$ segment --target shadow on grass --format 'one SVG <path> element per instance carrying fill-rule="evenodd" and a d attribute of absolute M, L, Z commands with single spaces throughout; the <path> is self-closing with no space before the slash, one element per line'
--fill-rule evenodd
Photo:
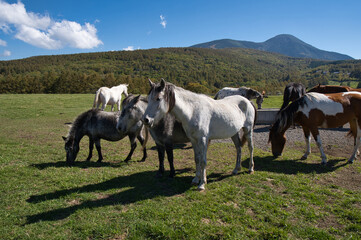
<path fill-rule="evenodd" d="M 82 209 L 88 209 L 106 206 L 117 205 L 125 205 L 148 199 L 152 199 L 159 196 L 172 196 L 184 193 L 186 191 L 191 188 L 191 176 L 180 176 L 173 179 L 155 178 L 156 171 L 147 171 L 125 176 L 120 176 L 103 182 L 65 190 L 61 190 L 40 195 L 35 195 L 30 197 L 26 202 L 33 203 L 37 203 L 49 200 L 62 198 L 63 197 L 75 193 L 88 193 L 92 192 L 100 194 L 97 199 L 84 201 L 79 204 L 48 211 L 41 213 L 28 216 L 26 224 L 30 224 L 42 221 L 55 221 L 67 218 L 68 217 L 75 212 Z M 114 194 L 102 193 L 112 189 L 120 189 L 125 188 L 125 190 Z M 191 171 L 191 169 L 188 168 L 176 171 L 178 174 Z"/>
<path fill-rule="evenodd" d="M 54 162 L 43 163 L 31 164 L 30 166 L 38 169 L 41 170 L 51 167 L 60 168 L 65 167 L 69 167 L 88 168 L 107 167 L 118 168 L 128 164 L 132 162 L 141 162 L 141 160 L 131 160 L 127 163 L 122 160 L 109 162 L 103 160 L 102 162 L 92 161 L 76 161 L 71 165 L 67 164 L 66 161 L 62 161 Z"/>
<path fill-rule="evenodd" d="M 254 157 L 255 171 L 262 171 L 280 173 L 285 174 L 289 174 L 306 173 L 304 174 L 312 173 L 316 173 L 318 174 L 332 172 L 339 168 L 344 166 L 348 164 L 346 159 L 329 159 L 326 165 L 321 165 L 321 161 L 318 163 L 314 163 L 306 162 L 306 160 L 286 160 L 280 158 L 276 159 L 272 156 L 267 156 L 265 157 Z M 248 167 L 249 159 L 242 162 L 242 167 Z"/>

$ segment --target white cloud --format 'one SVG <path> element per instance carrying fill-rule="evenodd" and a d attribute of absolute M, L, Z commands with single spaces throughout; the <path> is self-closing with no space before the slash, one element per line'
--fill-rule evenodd
<path fill-rule="evenodd" d="M 1 39 L 0 40 L 0 46 L 7 46 L 7 42 Z"/>
<path fill-rule="evenodd" d="M 164 27 L 162 28 L 166 28 L 167 23 L 164 16 L 162 15 L 160 15 L 161 22 L 159 23 Z"/>
<path fill-rule="evenodd" d="M 0 30 L 8 34 L 12 32 L 10 26 L 15 27 L 15 38 L 16 38 L 34 46 L 47 49 L 58 49 L 66 46 L 83 49 L 88 49 L 96 47 L 104 43 L 97 38 L 97 30 L 94 25 L 87 23 L 83 25 L 73 21 L 64 20 L 55 22 L 48 15 L 43 16 L 37 13 L 27 12 L 23 3 L 19 2 L 12 4 L 0 0 Z"/>
<path fill-rule="evenodd" d="M 11 52 L 7 50 L 4 50 L 4 52 L 0 54 L 0 56 L 4 57 L 8 57 L 11 56 Z"/>
<path fill-rule="evenodd" d="M 134 51 L 134 46 L 128 46 L 127 48 L 123 48 L 122 50 L 127 51 Z"/>

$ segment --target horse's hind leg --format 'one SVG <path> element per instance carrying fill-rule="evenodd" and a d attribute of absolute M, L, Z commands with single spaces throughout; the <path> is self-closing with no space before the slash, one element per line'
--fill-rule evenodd
<path fill-rule="evenodd" d="M 98 154 L 98 161 L 96 162 L 100 162 L 104 159 L 103 158 L 101 151 L 100 139 L 96 139 L 95 142 L 96 147 Z"/>
<path fill-rule="evenodd" d="M 241 169 L 241 141 L 239 133 L 237 133 L 231 138 L 236 148 L 237 153 L 236 160 L 236 164 L 235 168 L 232 172 L 232 174 L 236 175 Z"/>
<path fill-rule="evenodd" d="M 249 173 L 252 174 L 254 173 L 254 167 L 253 152 L 254 148 L 253 143 L 253 126 L 252 128 L 248 128 L 244 127 L 243 129 L 244 133 L 243 137 L 244 139 L 242 139 L 242 143 L 243 145 L 244 141 L 245 138 L 246 139 L 248 143 L 248 147 L 250 155 L 249 166 Z"/>
<path fill-rule="evenodd" d="M 354 150 L 351 156 L 348 161 L 349 163 L 353 163 L 354 159 L 356 159 L 356 155 L 358 154 L 358 150 L 360 145 L 361 131 L 360 125 L 361 121 L 358 121 L 357 127 L 356 128 L 356 132 L 354 134 L 356 135 L 355 139 L 355 143 Z"/>
<path fill-rule="evenodd" d="M 87 158 L 86 161 L 90 161 L 91 157 L 92 159 L 92 154 L 94 146 L 94 142 L 92 138 L 90 136 L 89 138 L 89 153 Z"/>

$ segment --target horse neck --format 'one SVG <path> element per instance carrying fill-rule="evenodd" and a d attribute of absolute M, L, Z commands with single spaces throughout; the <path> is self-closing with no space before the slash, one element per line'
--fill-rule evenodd
<path fill-rule="evenodd" d="M 191 92 L 185 90 L 178 87 L 177 86 L 174 90 L 175 100 L 175 104 L 173 108 L 170 112 L 170 113 L 174 115 L 176 119 L 182 122 L 186 122 L 190 121 L 192 115 L 195 108 L 191 105 L 194 105 L 195 99 L 193 98 L 195 94 Z"/>

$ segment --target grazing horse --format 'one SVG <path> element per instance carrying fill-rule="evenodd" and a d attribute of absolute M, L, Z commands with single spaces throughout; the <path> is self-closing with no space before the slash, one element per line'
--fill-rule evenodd
<path fill-rule="evenodd" d="M 307 159 L 307 158 L 311 151 L 310 146 L 310 132 L 313 136 L 321 153 L 322 164 L 326 164 L 327 160 L 325 153 L 324 153 L 318 129 L 319 127 L 328 128 L 333 128 L 344 125 L 345 123 L 349 122 L 350 126 L 350 133 L 355 137 L 355 147 L 353 152 L 348 161 L 352 163 L 356 157 L 360 143 L 361 131 L 361 93 L 357 92 L 349 92 L 328 94 L 324 94 L 312 92 L 305 95 L 291 104 L 280 112 L 277 117 L 275 122 L 270 130 L 269 139 L 272 145 L 272 152 L 275 157 L 278 157 L 282 153 L 286 140 L 284 135 L 286 130 L 295 122 L 302 126 L 306 143 L 306 151 L 301 159 Z"/>
<path fill-rule="evenodd" d="M 93 106 L 93 108 L 99 108 L 99 105 L 102 104 L 101 108 L 102 112 L 105 108 L 107 104 L 111 104 L 111 111 L 113 111 L 114 105 L 115 104 L 117 104 L 117 108 L 119 112 L 120 110 L 120 106 L 123 92 L 125 96 L 128 96 L 127 90 L 128 84 L 120 84 L 120 85 L 112 87 L 113 88 L 103 87 L 99 88 L 96 92 L 94 101 Z"/>
<path fill-rule="evenodd" d="M 158 178 L 164 175 L 164 162 L 165 152 L 167 153 L 169 165 L 170 165 L 170 177 L 173 177 L 175 174 L 173 159 L 173 148 L 174 144 L 186 143 L 191 141 L 187 137 L 180 122 L 175 120 L 175 117 L 170 114 L 166 114 L 163 119 L 160 120 L 159 123 L 149 128 L 149 131 L 156 144 L 158 153 L 159 165 L 159 170 L 157 174 Z M 142 118 L 148 105 L 148 102 L 146 98 L 142 96 L 135 96 L 131 94 L 126 98 L 122 102 L 123 108 L 117 125 L 117 129 L 121 132 L 127 133 L 131 127 L 136 122 L 140 121 Z"/>
<path fill-rule="evenodd" d="M 256 99 L 256 102 L 259 110 L 260 109 L 262 108 L 263 99 L 263 95 L 259 92 L 253 89 L 246 87 L 235 88 L 227 87 L 226 87 L 218 91 L 214 98 L 215 99 L 222 99 L 228 96 L 237 95 L 239 95 L 245 97 L 250 100 L 252 99 Z"/>
<path fill-rule="evenodd" d="M 293 102 L 301 97 L 306 94 L 305 86 L 303 84 L 299 83 L 292 83 L 294 82 L 287 84 L 284 90 L 283 101 L 283 103 L 280 109 L 280 111 L 286 107 L 289 103 L 289 102 Z"/>
<path fill-rule="evenodd" d="M 103 158 L 101 151 L 100 139 L 104 139 L 110 141 L 119 141 L 128 135 L 131 145 L 131 150 L 125 160 L 126 162 L 130 160 L 133 153 L 136 147 L 136 137 L 143 146 L 143 156 L 142 161 L 145 161 L 147 155 L 145 145 L 148 139 L 148 135 L 146 130 L 146 138 L 143 137 L 142 130 L 144 127 L 141 121 L 136 122 L 131 126 L 129 131 L 126 133 L 119 132 L 116 127 L 118 120 L 119 114 L 101 111 L 97 109 L 91 109 L 81 114 L 76 118 L 69 131 L 67 137 L 63 137 L 65 142 L 66 160 L 68 164 L 73 164 L 79 151 L 79 144 L 82 138 L 86 135 L 89 137 L 89 154 L 86 161 L 90 161 L 95 143 L 98 154 L 98 162 L 101 162 Z"/>
<path fill-rule="evenodd" d="M 361 92 L 361 89 L 357 89 L 346 86 L 330 85 L 320 85 L 320 84 L 314 87 L 307 91 L 310 92 L 327 93 L 334 93 L 345 92 L 354 91 Z"/>
<path fill-rule="evenodd" d="M 151 89 L 148 96 L 148 106 L 142 119 L 146 125 L 151 127 L 156 124 L 168 113 L 172 114 L 176 120 L 180 121 L 187 136 L 191 141 L 194 152 L 196 167 L 196 175 L 192 182 L 194 184 L 198 184 L 198 190 L 204 190 L 206 182 L 207 151 L 209 140 L 216 139 L 232 138 L 237 150 L 236 166 L 232 173 L 235 174 L 241 169 L 241 148 L 247 140 L 250 154 L 249 171 L 252 174 L 254 170 L 253 155 L 253 128 L 255 124 L 256 116 L 256 110 L 252 103 L 247 99 L 239 95 L 232 96 L 219 100 L 215 100 L 203 94 L 197 94 L 166 82 L 162 79 L 160 84 L 154 84 L 150 79 L 149 82 Z M 242 129 L 243 135 L 241 140 Z"/>

